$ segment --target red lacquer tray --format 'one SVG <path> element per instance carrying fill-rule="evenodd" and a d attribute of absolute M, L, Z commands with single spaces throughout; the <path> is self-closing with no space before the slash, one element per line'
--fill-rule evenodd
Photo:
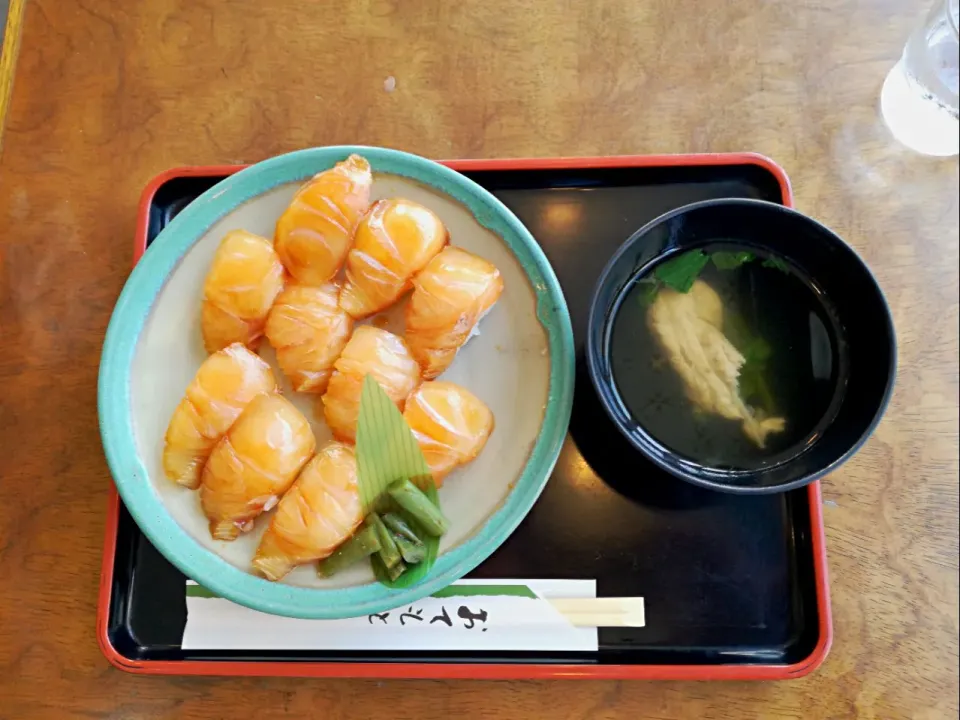
<path fill-rule="evenodd" d="M 140 533 L 114 492 L 109 501 L 97 626 L 98 641 L 109 662 L 126 671 L 149 674 L 412 678 L 782 679 L 801 677 L 821 665 L 829 649 L 832 634 L 819 483 L 781 495 L 751 497 L 714 493 L 689 486 L 642 465 L 600 410 L 580 357 L 590 296 L 598 274 L 612 253 L 634 231 L 659 214 L 689 202 L 718 197 L 752 197 L 792 205 L 791 187 L 783 170 L 768 159 L 752 154 L 451 161 L 446 163 L 492 191 L 520 217 L 540 243 L 556 271 L 570 307 L 578 353 L 577 387 L 569 437 L 550 482 L 528 519 L 470 578 L 595 579 L 600 596 L 644 596 L 647 610 L 646 628 L 600 628 L 596 653 L 300 651 L 185 651 L 180 645 L 185 620 L 184 577 L 160 555 Z M 134 263 L 175 213 L 239 166 L 173 168 L 151 181 L 142 195 L 134 244 Z M 586 521 L 601 529 L 594 546 L 585 549 L 577 539 Z M 575 492 L 585 482 L 593 483 L 590 495 Z M 597 504 L 583 512 L 584 497 Z"/>

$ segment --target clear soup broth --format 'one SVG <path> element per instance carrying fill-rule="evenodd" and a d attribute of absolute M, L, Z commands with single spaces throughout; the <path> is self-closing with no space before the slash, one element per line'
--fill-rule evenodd
<path fill-rule="evenodd" d="M 824 298 L 798 270 L 782 258 L 730 243 L 718 243 L 674 256 L 640 275 L 626 291 L 617 311 L 609 344 L 615 388 L 626 409 L 655 440 L 679 455 L 705 466 L 734 470 L 753 470 L 781 462 L 802 452 L 816 440 L 835 415 L 841 400 L 847 361 L 839 325 Z"/>

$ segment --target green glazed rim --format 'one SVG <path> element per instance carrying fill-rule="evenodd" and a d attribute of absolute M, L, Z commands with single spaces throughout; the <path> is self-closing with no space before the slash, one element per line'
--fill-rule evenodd
<path fill-rule="evenodd" d="M 413 602 L 455 582 L 492 554 L 511 534 L 536 502 L 554 467 L 566 435 L 572 407 L 575 357 L 570 317 L 559 282 L 539 245 L 517 217 L 489 192 L 461 174 L 435 162 L 400 151 L 358 146 L 336 146 L 301 150 L 260 162 L 225 179 L 193 201 L 163 230 L 133 269 L 117 302 L 106 333 L 99 372 L 98 407 L 101 436 L 109 468 L 126 507 L 149 541 L 188 577 L 229 600 L 271 614 L 310 619 L 332 619 L 372 614 Z M 376 172 L 402 176 L 432 187 L 468 208 L 478 222 L 502 238 L 521 264 L 537 297 L 537 315 L 548 335 L 550 358 L 550 382 L 543 424 L 524 470 L 503 505 L 474 537 L 440 556 L 429 575 L 416 586 L 395 590 L 376 583 L 337 589 L 305 588 L 273 583 L 238 569 L 198 543 L 169 514 L 151 482 L 136 445 L 131 408 L 130 374 L 138 342 L 157 296 L 180 261 L 213 224 L 241 204 L 287 183 L 302 181 L 346 158 L 351 152 L 364 155 Z"/>

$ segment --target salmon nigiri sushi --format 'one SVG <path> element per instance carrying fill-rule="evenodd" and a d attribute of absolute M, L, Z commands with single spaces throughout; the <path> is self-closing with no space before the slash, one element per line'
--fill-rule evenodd
<path fill-rule="evenodd" d="M 265 238 L 240 230 L 228 232 L 219 245 L 205 280 L 201 317 L 201 326 L 205 347 L 208 353 L 213 353 L 233 343 L 238 342 L 255 349 L 264 327 L 268 313 L 276 297 L 283 287 L 283 268 L 271 242 Z"/>
<path fill-rule="evenodd" d="M 162 462 L 165 474 L 173 481 L 194 490 L 199 484 L 202 469 L 212 449 L 253 398 L 259 394 L 277 391 L 276 379 L 269 365 L 238 342 L 211 355 L 203 362 L 176 408 L 166 431 Z"/>
<path fill-rule="evenodd" d="M 311 457 L 315 448 L 315 439 L 307 419 L 287 400 L 277 394 L 261 394 L 254 398 L 213 450 L 202 473 L 200 489 L 201 508 L 209 520 L 211 536 L 218 540 L 233 540 L 242 532 L 252 528 L 254 519 L 264 511 L 270 509 L 289 488 L 304 465 Z"/>
<path fill-rule="evenodd" d="M 346 345 L 353 330 L 353 320 L 338 304 L 338 286 L 329 283 L 318 287 L 296 285 L 288 286 L 278 296 L 267 320 L 265 331 L 267 339 L 276 350 L 278 364 L 290 381 L 295 391 L 313 393 L 324 393 L 333 369 L 333 364 Z"/>
<path fill-rule="evenodd" d="M 372 181 L 371 167 L 366 159 L 358 155 L 352 155 L 334 167 L 315 176 L 298 190 L 291 203 L 278 220 L 275 232 L 275 245 L 281 259 L 288 272 L 302 284 L 321 285 L 334 277 L 345 260 L 358 222 L 369 206 Z"/>
<path fill-rule="evenodd" d="M 340 356 L 334 364 L 334 371 L 322 400 L 324 416 L 328 425 L 337 439 L 350 442 L 355 441 L 363 381 L 367 374 L 371 374 L 402 412 L 405 399 L 420 383 L 420 370 L 407 345 L 401 338 L 387 331 L 371 326 L 359 326 L 355 331 Z"/>
<path fill-rule="evenodd" d="M 340 305 L 357 320 L 387 308 L 412 287 L 412 278 L 448 243 L 448 232 L 439 217 L 426 207 L 409 200 L 396 198 L 377 201 L 357 226 L 354 246 L 347 255 L 346 270 L 346 281 L 341 291 Z"/>
<path fill-rule="evenodd" d="M 405 338 L 414 356 L 421 365 L 424 379 L 432 379 L 440 375 L 453 361 L 458 351 L 470 338 L 479 322 L 498 299 L 503 289 L 503 281 L 497 268 L 487 261 L 460 248 L 448 246 L 435 256 L 413 280 L 414 290 L 406 309 Z"/>
<path fill-rule="evenodd" d="M 476 396 L 464 388 L 453 383 L 444 381 L 430 381 L 424 383 L 407 398 L 403 414 L 421 449 L 437 486 L 441 486 L 444 479 L 452 470 L 475 459 L 483 448 L 494 427 L 494 416 L 490 409 Z"/>
<path fill-rule="evenodd" d="M 253 560 L 253 566 L 269 580 L 278 581 L 297 565 L 326 558 L 354 532 L 364 518 L 364 511 L 359 493 L 357 461 L 353 449 L 347 445 L 334 441 L 322 448 L 303 469 L 293 485 L 282 498 L 261 540 Z"/>

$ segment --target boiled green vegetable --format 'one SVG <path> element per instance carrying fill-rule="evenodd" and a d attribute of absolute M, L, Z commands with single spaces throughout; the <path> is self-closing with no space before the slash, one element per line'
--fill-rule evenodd
<path fill-rule="evenodd" d="M 426 548 L 422 542 L 414 542 L 403 536 L 394 532 L 393 537 L 399 549 L 404 561 L 409 564 L 418 564 L 424 560 L 426 556 Z"/>
<path fill-rule="evenodd" d="M 390 512 L 382 516 L 382 520 L 387 527 L 396 535 L 401 535 L 409 541 L 416 543 L 423 543 L 420 537 L 414 530 L 406 520 L 397 513 Z"/>
<path fill-rule="evenodd" d="M 434 537 L 440 537 L 448 530 L 448 522 L 437 505 L 412 482 L 408 478 L 393 483 L 388 488 L 388 493 L 399 506 L 409 513 L 412 517 L 425 532 Z"/>
<path fill-rule="evenodd" d="M 379 551 L 381 547 L 376 529 L 372 524 L 367 523 L 328 557 L 320 562 L 317 569 L 318 573 L 321 577 L 330 577 L 346 568 Z"/>
<path fill-rule="evenodd" d="M 368 521 L 375 530 L 380 546 L 378 555 L 385 567 L 392 568 L 401 561 L 401 554 L 392 534 L 386 527 L 377 513 L 371 513 L 368 517 Z"/>
<path fill-rule="evenodd" d="M 764 267 L 772 268 L 788 274 L 791 272 L 789 264 L 784 260 L 780 258 L 771 256 L 763 260 L 762 265 Z"/>
<path fill-rule="evenodd" d="M 687 293 L 703 269 L 707 265 L 709 258 L 705 253 L 699 250 L 692 250 L 681 254 L 657 266 L 654 271 L 654 275 L 665 285 L 680 293 Z"/>
<path fill-rule="evenodd" d="M 407 567 L 401 559 L 396 564 L 391 567 L 386 567 L 380 555 L 373 555 L 371 561 L 375 576 L 383 582 L 385 580 L 392 582 L 396 581 L 406 572 Z"/>
<path fill-rule="evenodd" d="M 747 262 L 754 260 L 755 256 L 750 251 L 716 251 L 710 254 L 710 259 L 717 268 L 721 270 L 732 270 Z"/>

